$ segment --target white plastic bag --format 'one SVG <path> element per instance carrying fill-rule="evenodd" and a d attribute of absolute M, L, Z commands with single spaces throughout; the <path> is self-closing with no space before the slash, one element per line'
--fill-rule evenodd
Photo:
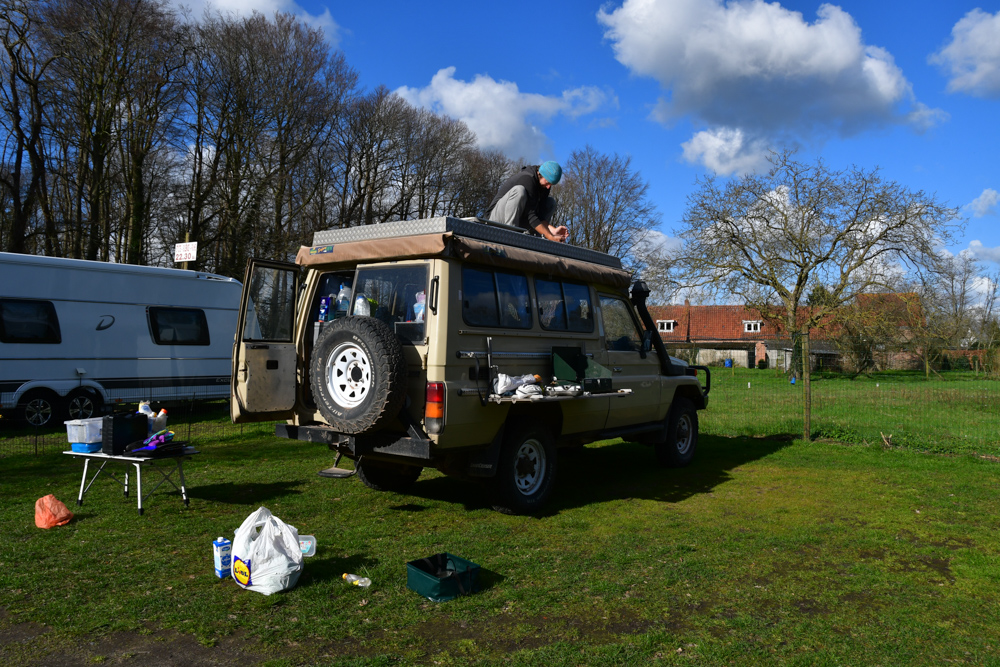
<path fill-rule="evenodd" d="M 276 517 L 265 507 L 261 507 L 256 511 L 250 514 L 236 532 L 232 546 L 232 575 L 237 584 L 244 588 L 268 595 L 294 587 L 302 571 L 303 561 L 297 529 Z"/>

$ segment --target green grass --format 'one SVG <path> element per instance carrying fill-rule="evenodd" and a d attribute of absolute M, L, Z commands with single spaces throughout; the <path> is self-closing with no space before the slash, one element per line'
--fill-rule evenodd
<path fill-rule="evenodd" d="M 2 664 L 46 664 L 69 654 L 77 662 L 112 662 L 159 647 L 178 655 L 239 659 L 236 648 L 273 664 L 637 664 L 882 664 L 1000 664 L 1000 535 L 996 513 L 997 463 L 972 456 L 945 457 L 874 447 L 704 436 L 694 465 L 684 470 L 660 470 L 647 447 L 617 442 L 601 443 L 562 457 L 553 505 L 539 518 L 495 514 L 481 488 L 427 471 L 409 495 L 371 492 L 357 480 L 325 480 L 314 474 L 332 461 L 324 446 L 258 437 L 209 442 L 185 468 L 192 501 L 185 509 L 175 493 L 155 495 L 141 518 L 112 482 L 97 482 L 80 509 L 74 505 L 81 464 L 58 453 L 4 458 L 0 503 L 0 637 L 28 637 L 0 645 Z M 295 590 L 266 597 L 214 579 L 210 541 L 228 535 L 260 504 L 319 541 Z M 405 588 L 405 561 L 446 550 L 482 564 L 484 591 L 452 602 L 430 603 Z M 33 502 L 52 492 L 78 513 L 72 524 L 44 532 L 33 525 Z M 344 585 L 339 574 L 347 571 L 367 574 L 375 583 L 367 590 Z"/>
<path fill-rule="evenodd" d="M 967 372 L 951 372 L 927 381 L 922 374 L 911 372 L 890 372 L 854 378 L 819 374 L 812 381 L 812 437 L 824 437 L 852 443 L 882 443 L 882 434 L 889 435 L 894 446 L 944 453 L 1000 455 L 1000 381 Z M 802 433 L 802 384 L 791 385 L 787 376 L 775 374 L 775 370 L 713 369 L 709 410 L 702 414 L 701 425 L 704 432 L 720 435 L 773 436 L 791 434 L 799 438 Z"/>

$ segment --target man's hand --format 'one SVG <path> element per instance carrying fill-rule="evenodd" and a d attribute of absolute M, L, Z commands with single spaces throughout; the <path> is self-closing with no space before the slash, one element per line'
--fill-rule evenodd
<path fill-rule="evenodd" d="M 566 242 L 569 234 L 567 227 L 563 226 L 554 227 L 546 222 L 540 222 L 535 228 L 539 235 L 549 240 L 559 242 Z"/>

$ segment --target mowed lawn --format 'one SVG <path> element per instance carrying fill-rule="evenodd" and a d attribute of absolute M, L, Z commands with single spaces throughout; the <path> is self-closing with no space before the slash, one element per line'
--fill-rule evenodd
<path fill-rule="evenodd" d="M 866 376 L 826 376 L 817 373 L 812 383 L 812 437 L 825 437 L 853 443 L 882 443 L 883 434 L 896 446 L 934 452 L 1000 455 L 1000 381 L 969 372 L 947 372 L 927 379 L 918 372 L 889 372 Z M 703 431 L 721 435 L 769 436 L 787 434 L 801 437 L 803 420 L 803 388 L 801 382 L 793 386 L 786 375 L 777 375 L 774 370 L 713 369 L 710 407 L 702 419 Z"/>
<path fill-rule="evenodd" d="M 482 488 L 427 470 L 409 494 L 375 493 L 354 479 L 329 481 L 315 474 L 332 462 L 326 447 L 257 436 L 207 443 L 185 469 L 192 501 L 186 509 L 175 492 L 156 494 L 142 518 L 113 482 L 98 480 L 81 509 L 74 506 L 82 464 L 58 453 L 0 459 L 0 661 L 3 665 L 236 663 L 301 664 L 806 664 L 881 665 L 1000 664 L 1000 535 L 997 508 L 999 463 L 975 455 L 944 456 L 878 447 L 703 436 L 695 464 L 681 471 L 656 467 L 652 451 L 640 445 L 607 441 L 561 456 L 554 503 L 542 517 L 511 517 L 492 512 Z M 267 597 L 214 578 L 211 542 L 218 535 L 230 536 L 248 514 L 262 504 L 319 542 L 296 589 Z M 431 603 L 406 588 L 405 561 L 443 551 L 463 556 L 483 566 L 481 593 L 449 602 Z M 44 532 L 33 525 L 34 500 L 53 492 L 78 514 L 72 524 Z M 366 590 L 343 584 L 342 572 L 363 573 L 375 582 Z"/>

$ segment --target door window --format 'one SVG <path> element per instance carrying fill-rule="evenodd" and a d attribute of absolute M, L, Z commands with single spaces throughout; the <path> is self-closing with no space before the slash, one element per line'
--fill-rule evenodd
<path fill-rule="evenodd" d="M 282 269 L 258 264 L 254 270 L 248 290 L 249 299 L 246 311 L 246 318 L 242 338 L 245 342 L 253 340 L 280 342 L 291 342 L 294 328 L 296 285 L 297 270 Z"/>
<path fill-rule="evenodd" d="M 631 314 L 631 306 L 622 299 L 613 297 L 601 296 L 600 300 L 604 327 L 606 349 L 613 351 L 640 351 L 642 346 L 642 337 L 636 323 Z"/>
<path fill-rule="evenodd" d="M 417 265 L 364 267 L 358 269 L 353 298 L 353 315 L 367 315 L 383 321 L 405 341 L 413 343 L 424 343 L 428 278 L 428 268 L 426 264 Z"/>

